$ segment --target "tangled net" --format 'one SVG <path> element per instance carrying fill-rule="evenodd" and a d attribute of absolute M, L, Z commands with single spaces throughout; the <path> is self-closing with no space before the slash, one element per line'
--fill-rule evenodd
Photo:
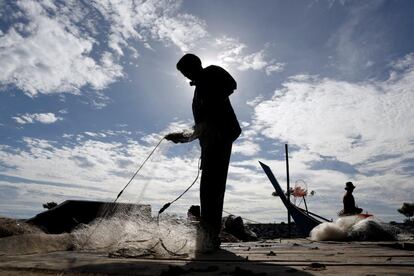
<path fill-rule="evenodd" d="M 173 216 L 165 216 L 158 222 L 153 219 L 147 218 L 137 215 L 126 214 L 121 212 L 109 217 L 98 219 L 87 225 L 83 224 L 72 233 L 74 238 L 74 247 L 78 250 L 84 250 L 107 253 L 111 257 L 136 257 L 151 256 L 155 257 L 178 256 L 186 256 L 195 250 L 195 244 L 197 231 L 197 227 L 186 220 Z"/>

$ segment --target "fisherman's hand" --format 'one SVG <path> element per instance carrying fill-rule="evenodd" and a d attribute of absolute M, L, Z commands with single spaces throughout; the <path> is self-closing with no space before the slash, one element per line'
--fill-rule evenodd
<path fill-rule="evenodd" d="M 173 132 L 175 133 L 170 133 L 165 136 L 165 139 L 171 141 L 175 143 L 185 143 L 189 140 L 187 136 L 185 136 L 183 132 Z"/>
<path fill-rule="evenodd" d="M 196 139 L 200 137 L 204 135 L 202 134 L 205 134 L 207 127 L 206 128 L 206 123 L 203 122 L 201 123 L 196 124 L 193 128 L 194 130 L 192 136 Z"/>

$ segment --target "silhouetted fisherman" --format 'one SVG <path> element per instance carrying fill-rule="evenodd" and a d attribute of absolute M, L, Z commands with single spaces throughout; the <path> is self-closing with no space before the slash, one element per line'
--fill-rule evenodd
<path fill-rule="evenodd" d="M 213 65 L 203 68 L 201 61 L 196 55 L 190 54 L 186 54 L 181 58 L 177 64 L 177 69 L 186 77 L 191 80 L 190 85 L 195 87 L 192 107 L 195 124 L 194 131 L 190 137 L 182 133 L 174 133 L 168 134 L 165 138 L 176 143 L 182 143 L 189 142 L 195 139 L 199 139 L 201 150 L 201 168 L 202 172 L 200 186 L 201 225 L 207 236 L 208 244 L 203 245 L 204 251 L 211 251 L 219 248 L 220 243 L 219 236 L 221 228 L 221 224 L 223 205 L 227 175 L 231 152 L 233 142 L 237 139 L 241 132 L 239 124 L 230 102 L 229 97 L 237 87 L 237 83 L 229 73 L 221 67 Z"/>
<path fill-rule="evenodd" d="M 355 200 L 353 195 L 352 194 L 355 187 L 352 182 L 347 182 L 345 188 L 346 192 L 343 198 L 343 210 L 340 211 L 339 215 L 342 216 L 359 214 L 361 213 L 363 209 L 359 208 L 355 205 Z"/>

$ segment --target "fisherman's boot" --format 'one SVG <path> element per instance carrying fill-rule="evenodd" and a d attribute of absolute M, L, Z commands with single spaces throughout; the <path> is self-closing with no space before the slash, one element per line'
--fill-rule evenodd
<path fill-rule="evenodd" d="M 196 249 L 196 253 L 206 254 L 211 253 L 212 253 L 219 250 L 221 242 L 219 236 L 211 230 L 211 228 L 202 223 L 200 223 L 197 233 Z"/>

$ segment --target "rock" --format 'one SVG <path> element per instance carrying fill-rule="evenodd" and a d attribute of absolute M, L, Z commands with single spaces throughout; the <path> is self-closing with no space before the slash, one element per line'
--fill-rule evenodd
<path fill-rule="evenodd" d="M 256 234 L 252 231 L 246 228 L 241 217 L 237 217 L 230 215 L 225 220 L 224 224 L 224 228 L 223 230 L 228 233 L 245 242 L 248 241 L 257 241 L 258 239 Z"/>
<path fill-rule="evenodd" d="M 326 270 L 326 266 L 324 264 L 316 262 L 312 262 L 314 263 L 310 263 L 307 267 L 304 267 L 304 270 L 317 271 L 319 271 Z"/>
<path fill-rule="evenodd" d="M 219 237 L 220 237 L 220 241 L 223 242 L 240 242 L 240 240 L 236 237 L 231 234 L 224 231 L 221 231 Z"/>
<path fill-rule="evenodd" d="M 288 226 L 287 224 L 282 222 L 283 223 L 275 223 L 253 224 L 247 224 L 245 227 L 250 230 L 251 230 L 256 234 L 258 238 L 263 239 L 288 238 Z M 291 237 L 294 238 L 301 238 L 305 236 L 299 232 L 294 223 L 292 223 L 291 226 Z"/>

